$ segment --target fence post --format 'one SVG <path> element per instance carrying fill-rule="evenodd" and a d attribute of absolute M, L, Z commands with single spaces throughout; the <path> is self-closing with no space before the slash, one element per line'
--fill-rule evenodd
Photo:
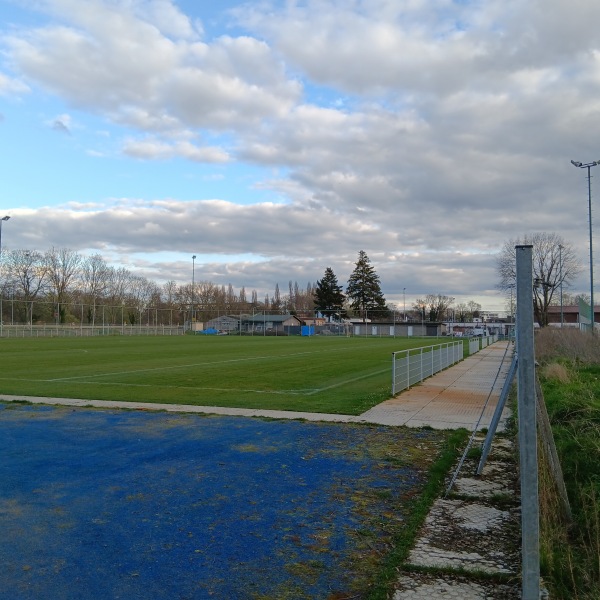
<path fill-rule="evenodd" d="M 540 589 L 539 538 L 538 469 L 537 452 L 535 370 L 534 340 L 533 288 L 532 245 L 516 245 L 517 305 L 517 345 L 518 367 L 518 434 L 520 454 L 522 551 L 522 600 L 539 600 Z"/>
<path fill-rule="evenodd" d="M 395 396 L 396 384 L 396 354 L 394 351 L 392 354 L 392 396 Z"/>

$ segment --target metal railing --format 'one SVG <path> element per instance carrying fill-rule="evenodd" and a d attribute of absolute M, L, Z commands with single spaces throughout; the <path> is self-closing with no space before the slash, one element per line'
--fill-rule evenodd
<path fill-rule="evenodd" d="M 8 325 L 0 324 L 0 338 L 27 338 L 50 337 L 85 337 L 108 336 L 150 336 L 183 335 L 184 330 L 182 326 L 127 325 L 123 324 L 117 325 L 99 325 L 93 326 L 68 324 L 62 325 Z"/>
<path fill-rule="evenodd" d="M 474 354 L 480 350 L 480 343 L 479 338 L 473 338 L 469 340 L 469 355 L 470 355 Z"/>
<path fill-rule="evenodd" d="M 469 340 L 469 355 L 475 354 L 477 352 L 498 341 L 499 337 L 498 335 L 491 335 L 493 336 L 474 337 Z"/>
<path fill-rule="evenodd" d="M 464 349 L 462 340 L 430 346 L 392 352 L 392 396 L 458 362 L 463 359 Z"/>

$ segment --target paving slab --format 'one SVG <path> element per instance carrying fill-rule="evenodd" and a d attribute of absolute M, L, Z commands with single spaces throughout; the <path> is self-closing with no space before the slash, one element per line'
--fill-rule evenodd
<path fill-rule="evenodd" d="M 483 581 L 475 582 L 463 577 L 451 576 L 436 576 L 423 574 L 412 576 L 402 576 L 399 581 L 401 588 L 394 593 L 393 600 L 431 600 L 439 598 L 450 600 L 514 600 L 519 597 L 518 592 L 514 585 L 493 583 Z"/>
<path fill-rule="evenodd" d="M 454 598 L 462 600 L 518 600 L 520 596 L 520 573 L 518 481 L 512 439 L 497 437 L 493 441 L 490 457 L 480 477 L 474 477 L 477 460 L 467 459 L 449 497 L 437 499 L 429 513 L 398 579 L 393 600 L 422 600 L 434 598 Z M 440 573 L 426 572 L 427 568 L 440 569 Z M 481 443 L 484 436 L 478 435 L 475 442 Z"/>
<path fill-rule="evenodd" d="M 480 571 L 490 574 L 510 574 L 518 571 L 518 559 L 504 548 L 500 542 L 510 540 L 514 537 L 510 527 L 519 521 L 517 511 L 510 512 L 478 502 L 438 499 L 434 504 L 426 520 L 423 532 L 410 554 L 408 562 L 416 566 L 459 570 Z"/>
<path fill-rule="evenodd" d="M 414 427 L 428 426 L 441 429 L 453 429 L 463 427 L 471 430 L 478 423 L 480 428 L 489 426 L 510 366 L 511 358 L 509 342 L 497 342 L 442 372 L 374 407 L 360 416 L 363 421 L 373 423 Z M 506 410 L 498 430 L 502 430 L 508 414 Z"/>

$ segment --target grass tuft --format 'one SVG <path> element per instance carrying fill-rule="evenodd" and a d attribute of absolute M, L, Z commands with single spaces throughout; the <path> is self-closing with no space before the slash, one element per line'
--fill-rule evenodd
<path fill-rule="evenodd" d="M 556 362 L 552 362 L 542 367 L 541 374 L 545 379 L 550 380 L 555 380 L 559 382 L 564 384 L 569 382 L 571 377 L 570 373 L 567 367 L 563 364 Z"/>
<path fill-rule="evenodd" d="M 598 506 L 600 499 L 600 377 L 600 344 L 592 335 L 569 331 L 544 332 L 536 337 L 536 352 L 542 365 L 540 371 L 543 390 L 573 514 L 573 522 L 570 526 L 562 519 L 559 500 L 542 451 L 540 463 L 540 523 L 542 571 L 551 590 L 551 597 L 560 600 L 590 600 L 600 598 L 600 520 Z"/>

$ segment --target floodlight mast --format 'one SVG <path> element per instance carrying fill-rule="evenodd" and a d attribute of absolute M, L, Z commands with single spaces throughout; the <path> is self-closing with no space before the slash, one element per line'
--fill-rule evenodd
<path fill-rule="evenodd" d="M 600 164 L 600 160 L 587 163 L 571 160 L 571 162 L 575 167 L 587 169 L 588 187 L 588 204 L 589 226 L 589 242 L 590 250 L 589 254 L 590 272 L 590 293 L 591 315 L 591 331 L 593 335 L 595 331 L 595 317 L 594 294 L 593 265 L 593 244 L 592 221 L 591 188 L 591 168 Z"/>
<path fill-rule="evenodd" d="M 8 221 L 11 217 L 7 215 L 1 218 L 0 219 L 0 255 L 1 253 L 1 245 L 2 227 L 2 223 Z"/>
<path fill-rule="evenodd" d="M 195 333 L 194 305 L 194 298 L 195 276 L 195 265 L 196 255 L 192 255 L 192 277 L 191 300 L 191 318 L 190 329 Z"/>

